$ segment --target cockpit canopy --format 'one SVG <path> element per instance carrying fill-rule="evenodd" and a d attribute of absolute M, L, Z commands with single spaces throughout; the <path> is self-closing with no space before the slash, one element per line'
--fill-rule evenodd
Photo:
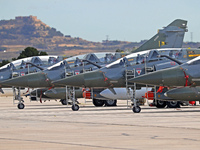
<path fill-rule="evenodd" d="M 7 68 L 7 69 L 10 68 L 13 70 L 17 70 L 26 68 L 27 67 L 26 63 L 29 62 L 30 62 L 38 66 L 41 66 L 46 65 L 44 66 L 52 65 L 59 61 L 60 57 L 56 56 L 32 56 L 34 57 L 29 57 L 17 60 L 14 61 L 1 67 L 0 66 L 0 71 L 1 71 Z M 51 63 L 48 63 L 51 61 L 49 60 L 55 60 Z"/>
<path fill-rule="evenodd" d="M 112 63 L 107 65 L 106 68 L 113 68 L 127 64 L 125 65 L 133 65 L 144 62 L 144 60 L 149 52 L 150 50 L 146 51 L 145 51 L 134 53 L 133 53 L 122 58 L 117 60 Z"/>
<path fill-rule="evenodd" d="M 46 69 L 50 70 L 61 65 L 62 62 L 63 64 L 63 61 L 65 61 L 69 66 L 71 68 L 79 66 L 85 65 L 89 62 L 84 62 L 81 60 L 88 60 L 94 63 L 109 63 L 115 61 L 115 60 L 120 58 L 123 56 L 119 53 L 103 52 L 101 53 L 92 53 L 81 55 L 74 56 L 66 59 L 48 68 Z"/>
<path fill-rule="evenodd" d="M 88 60 L 95 63 L 99 63 L 100 61 L 95 54 L 92 53 L 90 54 L 85 55 L 83 59 Z"/>
<path fill-rule="evenodd" d="M 191 58 L 196 56 L 197 54 L 199 57 L 200 50 L 195 51 L 194 50 L 191 50 L 190 51 L 187 49 L 176 48 L 168 49 L 170 48 L 167 48 L 163 49 L 156 49 L 143 51 L 135 53 L 128 55 L 124 57 L 128 60 L 126 62 L 124 58 L 114 61 L 113 63 L 107 65 L 106 68 L 114 68 L 118 66 L 125 65 L 130 65 L 132 66 L 137 64 L 141 64 L 141 63 L 154 61 L 168 59 L 164 57 L 160 58 L 159 59 L 158 55 L 165 55 L 169 56 L 178 60 L 185 61 L 186 61 Z M 191 51 L 192 52 L 194 51 L 194 53 L 193 55 L 190 55 Z"/>
<path fill-rule="evenodd" d="M 0 72 L 2 72 L 6 70 L 15 70 L 16 69 L 13 63 L 8 63 L 10 64 L 4 65 L 4 66 L 0 68 Z"/>

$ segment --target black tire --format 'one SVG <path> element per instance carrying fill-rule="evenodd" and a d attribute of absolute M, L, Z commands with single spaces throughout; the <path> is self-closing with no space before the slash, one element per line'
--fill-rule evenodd
<path fill-rule="evenodd" d="M 167 107 L 170 108 L 180 108 L 180 102 L 178 101 L 167 101 Z"/>
<path fill-rule="evenodd" d="M 104 100 L 94 99 L 93 100 L 93 104 L 97 107 L 102 107 L 105 103 L 105 101 Z"/>
<path fill-rule="evenodd" d="M 19 108 L 17 109 L 24 109 L 25 105 L 23 103 L 19 103 L 17 107 Z"/>
<path fill-rule="evenodd" d="M 157 100 L 156 107 L 159 108 L 163 108 L 167 105 L 166 102 L 167 101 L 163 101 Z"/>
<path fill-rule="evenodd" d="M 75 104 L 76 105 L 72 105 L 72 110 L 74 111 L 78 111 L 79 109 L 79 105 Z"/>
<path fill-rule="evenodd" d="M 62 105 L 67 105 L 67 103 L 66 99 L 61 99 L 60 101 Z"/>
<path fill-rule="evenodd" d="M 116 103 L 117 105 L 117 100 L 105 100 L 105 106 L 117 106 Z"/>
<path fill-rule="evenodd" d="M 140 106 L 135 106 L 137 107 L 133 107 L 133 109 L 132 109 L 134 113 L 140 113 L 141 109 Z"/>

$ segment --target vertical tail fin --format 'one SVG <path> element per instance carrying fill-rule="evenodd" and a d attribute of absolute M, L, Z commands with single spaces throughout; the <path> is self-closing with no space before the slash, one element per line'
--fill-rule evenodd
<path fill-rule="evenodd" d="M 137 52 L 149 49 L 166 48 L 181 48 L 182 46 L 184 35 L 188 30 L 187 29 L 187 21 L 179 19 L 176 19 L 166 27 L 164 27 L 164 29 L 159 30 L 158 33 L 149 40 L 142 45 L 137 49 L 133 52 Z"/>

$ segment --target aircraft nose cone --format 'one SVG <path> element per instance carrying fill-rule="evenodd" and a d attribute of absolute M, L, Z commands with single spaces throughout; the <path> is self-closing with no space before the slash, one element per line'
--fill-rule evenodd
<path fill-rule="evenodd" d="M 83 74 L 76 75 L 59 80 L 52 82 L 54 86 L 67 86 L 65 85 L 69 86 L 82 87 L 84 86 L 85 87 L 104 87 L 108 84 L 104 82 L 105 79 L 102 72 L 98 71 L 90 71 L 92 72 L 81 73 Z"/>
<path fill-rule="evenodd" d="M 173 67 L 175 68 L 170 68 L 162 70 L 147 74 L 143 75 L 140 76 L 129 80 L 129 82 L 136 83 L 152 85 L 165 86 L 184 86 L 185 84 L 185 76 L 183 70 L 180 69 L 180 67 Z"/>
<path fill-rule="evenodd" d="M 162 72 L 154 72 L 152 73 L 151 73 L 139 76 L 135 78 L 127 80 L 129 81 L 127 82 L 136 83 L 142 84 L 155 85 L 162 85 L 163 83 Z"/>
<path fill-rule="evenodd" d="M 2 85 L 12 86 L 19 87 L 27 87 L 28 83 L 28 78 L 25 76 L 20 76 L 22 77 L 18 77 L 7 80 L 2 82 Z"/>
<path fill-rule="evenodd" d="M 58 87 L 61 86 L 82 86 L 84 83 L 84 78 L 83 74 L 78 74 L 80 75 L 69 76 L 71 77 L 66 77 L 66 78 L 55 81 L 52 82 L 53 85 Z"/>
<path fill-rule="evenodd" d="M 52 97 L 52 95 L 56 95 L 50 90 L 48 90 L 43 93 L 43 94 L 48 97 Z"/>
<path fill-rule="evenodd" d="M 4 85 L 6 85 L 18 87 L 34 87 L 32 88 L 39 87 L 46 87 L 50 85 L 46 80 L 46 78 L 44 74 L 40 72 L 36 73 L 33 73 L 26 75 L 10 79 L 3 82 L 1 83 Z"/>

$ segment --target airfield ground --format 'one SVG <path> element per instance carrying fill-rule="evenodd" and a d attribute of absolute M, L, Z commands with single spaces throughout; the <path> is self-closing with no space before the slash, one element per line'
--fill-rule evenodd
<path fill-rule="evenodd" d="M 153 107 L 143 106 L 140 114 L 134 114 L 131 109 L 127 109 L 125 101 L 119 101 L 117 107 L 102 107 L 96 108 L 90 103 L 81 105 L 79 111 L 73 112 L 69 106 L 67 108 L 58 102 L 53 101 L 40 104 L 39 102 L 30 102 L 27 98 L 25 101 L 26 106 L 24 110 L 18 110 L 16 106 L 12 104 L 12 97 L 0 97 L 0 150 L 6 150 L 13 149 L 17 150 L 54 149 L 72 149 L 76 150 L 85 149 L 89 150 L 92 149 L 98 150 L 99 149 L 140 150 L 144 149 L 153 150 L 157 149 L 168 150 L 199 150 L 200 146 L 200 106 L 185 106 L 179 109 L 157 109 Z M 80 100 L 81 103 L 84 100 Z"/>

